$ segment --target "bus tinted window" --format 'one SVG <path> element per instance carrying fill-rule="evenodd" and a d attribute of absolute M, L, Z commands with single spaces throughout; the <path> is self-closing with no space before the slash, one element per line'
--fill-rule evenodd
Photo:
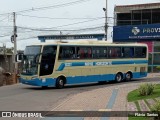
<path fill-rule="evenodd" d="M 134 47 L 122 47 L 122 57 L 127 58 L 133 58 L 134 56 Z"/>
<path fill-rule="evenodd" d="M 93 59 L 94 58 L 98 59 L 103 58 L 101 59 L 106 58 L 107 58 L 107 47 L 93 47 L 92 52 Z"/>
<path fill-rule="evenodd" d="M 44 46 L 42 54 L 41 62 L 40 67 L 40 73 L 41 77 L 43 75 L 48 75 L 52 74 L 54 66 L 56 54 L 57 47 L 55 46 Z"/>
<path fill-rule="evenodd" d="M 77 47 L 77 58 L 84 59 L 91 59 L 92 57 L 92 51 L 91 47 Z"/>
<path fill-rule="evenodd" d="M 59 59 L 74 59 L 75 57 L 76 52 L 75 51 L 75 47 L 63 46 L 61 47 L 60 48 L 59 55 Z"/>
<path fill-rule="evenodd" d="M 119 47 L 108 47 L 108 58 L 120 58 L 121 56 L 121 48 Z"/>
<path fill-rule="evenodd" d="M 138 58 L 145 58 L 146 56 L 147 51 L 146 47 L 135 47 L 135 57 Z"/>

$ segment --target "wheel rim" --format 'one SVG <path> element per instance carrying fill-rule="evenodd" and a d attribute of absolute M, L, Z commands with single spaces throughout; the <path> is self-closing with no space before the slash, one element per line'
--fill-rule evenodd
<path fill-rule="evenodd" d="M 63 80 L 61 78 L 59 81 L 59 85 L 63 86 Z"/>
<path fill-rule="evenodd" d="M 120 74 L 117 74 L 116 78 L 118 82 L 120 82 L 122 78 Z"/>
<path fill-rule="evenodd" d="M 126 75 L 126 79 L 130 79 L 131 77 L 131 76 L 128 72 Z"/>

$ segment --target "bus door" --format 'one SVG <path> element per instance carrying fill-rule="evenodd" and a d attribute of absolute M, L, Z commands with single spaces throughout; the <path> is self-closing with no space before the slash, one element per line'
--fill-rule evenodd
<path fill-rule="evenodd" d="M 56 54 L 57 46 L 44 46 L 43 48 L 41 60 L 40 65 L 40 76 L 48 75 L 52 74 L 54 67 L 55 60 L 56 58 Z"/>

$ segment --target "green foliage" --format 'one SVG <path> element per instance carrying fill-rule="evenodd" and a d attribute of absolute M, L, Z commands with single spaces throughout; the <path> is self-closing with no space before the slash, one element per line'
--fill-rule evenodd
<path fill-rule="evenodd" d="M 153 94 L 145 96 L 141 96 L 139 93 L 139 90 L 137 89 L 130 92 L 129 91 L 127 98 L 129 103 L 130 102 L 131 102 L 144 99 L 149 99 L 153 98 L 151 99 L 155 98 L 160 97 L 160 84 L 156 84 L 154 87 L 154 89 Z"/>
<path fill-rule="evenodd" d="M 153 84 L 146 83 L 141 85 L 140 86 L 138 89 L 139 93 L 141 96 L 145 96 L 153 94 L 154 86 Z"/>
<path fill-rule="evenodd" d="M 151 111 L 154 112 L 158 113 L 159 114 L 158 117 L 154 117 L 154 120 L 160 120 L 160 100 L 158 101 L 151 107 Z"/>
<path fill-rule="evenodd" d="M 141 111 L 140 106 L 138 102 L 139 101 L 136 101 L 134 102 L 138 111 Z"/>
<path fill-rule="evenodd" d="M 160 70 L 160 66 L 157 66 L 156 69 Z"/>
<path fill-rule="evenodd" d="M 127 120 L 150 120 L 146 117 L 129 117 L 129 119 Z"/>
<path fill-rule="evenodd" d="M 160 100 L 156 102 L 151 108 L 152 111 L 155 112 L 160 112 Z"/>

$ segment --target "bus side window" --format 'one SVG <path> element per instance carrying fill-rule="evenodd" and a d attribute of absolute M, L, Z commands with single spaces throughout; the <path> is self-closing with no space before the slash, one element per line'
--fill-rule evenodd
<path fill-rule="evenodd" d="M 92 58 L 92 52 L 91 48 L 88 48 L 88 58 Z"/>
<path fill-rule="evenodd" d="M 72 47 L 68 46 L 61 46 L 60 49 L 59 55 L 59 59 L 74 59 L 76 54 L 75 51 L 75 47 L 70 46 Z"/>
<path fill-rule="evenodd" d="M 134 48 L 132 46 L 130 49 L 130 57 L 133 58 L 134 56 Z"/>
<path fill-rule="evenodd" d="M 121 48 L 119 47 L 108 47 L 108 58 L 120 58 L 121 56 Z"/>
<path fill-rule="evenodd" d="M 123 47 L 122 50 L 122 57 L 127 58 L 133 58 L 134 56 L 134 47 Z"/>
<path fill-rule="evenodd" d="M 135 47 L 135 57 L 138 58 L 145 58 L 146 56 L 147 51 L 145 50 L 147 50 L 146 47 Z"/>
<path fill-rule="evenodd" d="M 79 52 L 80 52 L 80 58 L 83 59 L 84 57 L 84 49 L 81 48 Z"/>
<path fill-rule="evenodd" d="M 145 46 L 142 51 L 142 57 L 146 58 L 144 57 L 146 57 L 147 50 Z"/>
<path fill-rule="evenodd" d="M 78 54 L 77 57 L 81 59 L 93 58 L 92 57 L 92 51 L 90 47 L 77 47 Z"/>

